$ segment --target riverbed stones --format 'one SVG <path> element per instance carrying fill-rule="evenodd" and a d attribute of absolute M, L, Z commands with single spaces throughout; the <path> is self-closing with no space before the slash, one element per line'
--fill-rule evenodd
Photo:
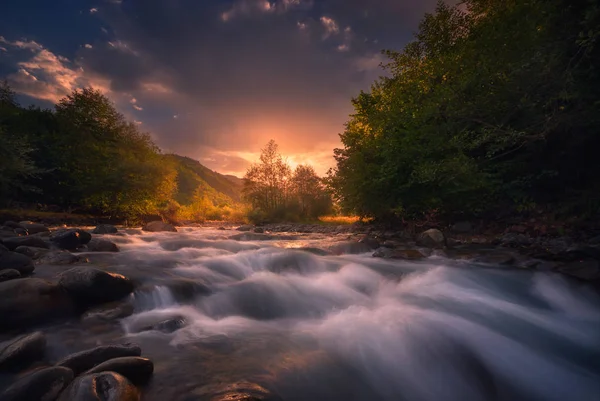
<path fill-rule="evenodd" d="M 23 276 L 31 274 L 35 269 L 33 261 L 30 257 L 15 252 L 0 250 L 0 269 L 13 269 L 18 271 Z"/>
<path fill-rule="evenodd" d="M 56 399 L 64 388 L 68 386 L 74 378 L 74 374 L 70 369 L 63 367 L 49 367 L 34 372 L 20 379 L 6 390 L 0 397 L 1 401 L 52 401 Z"/>
<path fill-rule="evenodd" d="M 266 241 L 274 239 L 274 237 L 270 235 L 266 234 L 249 232 L 243 232 L 241 233 L 235 234 L 229 237 L 229 239 L 239 241 Z"/>
<path fill-rule="evenodd" d="M 139 391 L 126 377 L 114 372 L 103 372 L 83 376 L 76 378 L 65 390 L 58 399 L 58 401 L 94 401 L 98 400 L 105 401 L 140 401 L 140 395 Z"/>
<path fill-rule="evenodd" d="M 21 278 L 0 283 L 0 300 L 0 331 L 5 330 L 10 330 L 20 327 L 26 327 L 34 324 L 38 324 L 52 318 L 66 316 L 72 313 L 72 304 L 63 288 L 51 282 L 45 280 L 34 278 Z"/>
<path fill-rule="evenodd" d="M 373 250 L 366 244 L 358 242 L 352 241 L 342 241 L 332 245 L 329 249 L 333 255 L 352 254 L 356 254 L 367 253 Z"/>
<path fill-rule="evenodd" d="M 37 264 L 50 265 L 69 265 L 77 263 L 84 261 L 85 260 L 81 257 L 73 254 L 67 251 L 51 251 L 46 253 L 37 259 L 36 262 Z"/>
<path fill-rule="evenodd" d="M 0 344 L 0 371 L 12 371 L 17 370 L 43 358 L 46 346 L 46 339 L 43 333 L 39 332 L 35 332 L 30 334 L 20 336 L 6 342 Z"/>
<path fill-rule="evenodd" d="M 119 231 L 118 230 L 114 225 L 106 224 L 101 224 L 97 226 L 96 226 L 92 232 L 94 234 L 115 234 Z"/>
<path fill-rule="evenodd" d="M 57 232 L 50 239 L 55 246 L 61 249 L 70 250 L 75 250 L 81 246 L 86 244 L 90 242 L 92 238 L 91 234 L 83 230 L 79 229 L 69 229 Z"/>
<path fill-rule="evenodd" d="M 0 270 L 0 282 L 16 279 L 21 277 L 21 275 L 19 271 L 15 269 L 2 269 L 4 270 Z"/>
<path fill-rule="evenodd" d="M 43 239 L 37 236 L 21 236 L 17 237 L 7 238 L 2 241 L 5 246 L 10 250 L 13 251 L 17 248 L 21 246 L 26 246 L 49 249 L 50 245 Z"/>
<path fill-rule="evenodd" d="M 152 232 L 177 232 L 177 229 L 171 224 L 160 221 L 152 221 L 144 226 L 141 230 Z"/>
<path fill-rule="evenodd" d="M 600 281 L 600 261 L 593 259 L 586 259 L 584 260 L 579 260 L 570 262 L 558 268 L 561 273 L 568 275 L 575 278 L 587 281 Z"/>
<path fill-rule="evenodd" d="M 90 305 L 107 302 L 116 301 L 126 296 L 132 292 L 134 288 L 133 284 L 129 279 L 122 275 L 101 270 L 95 268 L 94 267 L 75 267 L 58 275 L 58 282 L 68 293 L 72 297 L 80 303 Z"/>
<path fill-rule="evenodd" d="M 42 224 L 30 222 L 31 221 L 23 221 L 19 223 L 23 228 L 27 230 L 30 235 L 47 232 L 51 231 L 49 229 L 49 228 Z"/>
<path fill-rule="evenodd" d="M 446 239 L 444 235 L 440 230 L 436 229 L 429 229 L 420 234 L 417 238 L 417 245 L 429 248 L 435 248 L 440 249 L 446 247 Z"/>
<path fill-rule="evenodd" d="M 128 302 L 112 302 L 112 303 L 101 305 L 86 311 L 81 320 L 85 322 L 105 322 L 123 318 L 132 315 L 134 311 L 134 306 Z"/>
<path fill-rule="evenodd" d="M 88 251 L 93 252 L 119 252 L 119 247 L 115 243 L 105 239 L 93 238 L 87 245 Z"/>
<path fill-rule="evenodd" d="M 141 355 L 141 348 L 134 344 L 126 344 L 122 345 L 110 345 L 100 346 L 95 348 L 82 351 L 68 356 L 56 364 L 57 366 L 61 366 L 69 368 L 74 371 L 76 375 L 78 375 L 102 363 L 115 358 L 126 357 L 137 357 Z"/>
<path fill-rule="evenodd" d="M 24 255 L 25 255 L 35 260 L 38 259 L 45 254 L 49 252 L 50 252 L 50 250 L 46 248 L 35 247 L 29 246 L 19 246 L 13 251 Z"/>
<path fill-rule="evenodd" d="M 221 384 L 207 385 L 191 391 L 190 398 L 184 398 L 185 401 L 189 400 L 224 401 L 281 401 L 281 398 L 258 384 L 245 381 L 229 384 Z"/>
<path fill-rule="evenodd" d="M 237 228 L 237 231 L 247 232 L 251 231 L 254 227 L 251 225 L 242 225 Z"/>
<path fill-rule="evenodd" d="M 152 376 L 154 369 L 154 365 L 152 361 L 146 358 L 140 357 L 120 357 L 111 359 L 96 366 L 86 372 L 85 375 L 106 372 L 115 372 L 125 377 L 132 383 L 136 385 L 141 385 L 147 382 Z"/>
<path fill-rule="evenodd" d="M 514 255 L 508 253 L 500 252 L 492 252 L 494 253 L 486 254 L 482 255 L 475 258 L 475 262 L 496 265 L 500 265 L 505 266 L 514 264 L 515 259 Z"/>
<path fill-rule="evenodd" d="M 412 249 L 394 249 L 382 247 L 378 249 L 373 253 L 373 257 L 388 259 L 413 260 L 420 260 L 426 257 L 423 253 L 418 250 Z"/>

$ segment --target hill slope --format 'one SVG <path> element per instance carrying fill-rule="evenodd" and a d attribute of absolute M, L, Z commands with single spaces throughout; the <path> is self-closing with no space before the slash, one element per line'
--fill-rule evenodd
<path fill-rule="evenodd" d="M 217 206 L 221 206 L 238 202 L 241 200 L 242 180 L 236 177 L 223 175 L 209 169 L 193 159 L 186 157 L 173 154 L 165 155 L 170 160 L 175 163 L 178 174 L 177 180 L 178 184 L 178 190 L 175 196 L 175 200 L 183 205 L 192 204 L 195 195 L 205 195 Z"/>

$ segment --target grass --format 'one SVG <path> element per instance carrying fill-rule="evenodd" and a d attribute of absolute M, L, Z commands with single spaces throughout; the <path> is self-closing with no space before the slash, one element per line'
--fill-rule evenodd
<path fill-rule="evenodd" d="M 319 218 L 319 223 L 327 225 L 349 225 L 360 221 L 360 218 L 357 216 L 323 216 Z"/>

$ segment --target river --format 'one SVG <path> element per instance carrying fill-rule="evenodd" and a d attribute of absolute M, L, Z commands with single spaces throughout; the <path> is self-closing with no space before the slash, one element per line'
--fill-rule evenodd
<path fill-rule="evenodd" d="M 435 256 L 419 262 L 391 261 L 371 257 L 372 252 L 320 256 L 317 249 L 328 249 L 346 237 L 317 234 L 280 235 L 268 241 L 238 241 L 227 239 L 237 231 L 193 228 L 182 228 L 179 233 L 143 233 L 131 229 L 127 234 L 104 236 L 118 244 L 122 252 L 86 254 L 90 263 L 130 277 L 138 288 L 128 301 L 135 307 L 133 315 L 107 323 L 85 318 L 45 328 L 50 349 L 57 357 L 105 343 L 134 342 L 142 347 L 143 355 L 155 361 L 154 380 L 144 389 L 143 400 L 162 401 L 206 400 L 227 388 L 260 395 L 269 391 L 273 400 L 298 401 L 600 401 L 600 296 L 592 288 L 551 273 L 484 268 Z M 64 266 L 36 270 L 39 276 L 52 276 Z M 156 324 L 167 321 L 165 330 L 143 330 Z M 338 245 L 336 250 L 362 251 Z"/>

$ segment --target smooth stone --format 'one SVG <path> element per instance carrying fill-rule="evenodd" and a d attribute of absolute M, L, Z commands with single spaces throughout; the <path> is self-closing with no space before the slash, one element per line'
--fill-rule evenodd
<path fill-rule="evenodd" d="M 17 370 L 43 358 L 46 347 L 46 338 L 42 332 L 35 332 L 30 334 L 20 336 L 4 343 L 0 345 L 0 371 L 10 371 Z"/>
<path fill-rule="evenodd" d="M 49 228 L 42 224 L 35 223 L 24 221 L 25 222 L 20 222 L 21 226 L 26 229 L 29 233 L 31 235 L 40 233 L 49 232 Z"/>
<path fill-rule="evenodd" d="M 256 233 L 263 233 L 265 232 L 264 228 L 260 227 L 255 227 L 257 228 L 254 228 L 253 232 Z"/>
<path fill-rule="evenodd" d="M 100 225 L 96 226 L 92 232 L 94 234 L 115 234 L 119 231 L 118 230 L 114 225 L 108 224 L 98 224 Z"/>
<path fill-rule="evenodd" d="M 229 239 L 239 241 L 264 241 L 273 239 L 273 236 L 259 233 L 243 232 L 244 233 L 235 234 L 229 237 Z"/>
<path fill-rule="evenodd" d="M 76 378 L 59 397 L 57 401 L 140 401 L 140 396 L 139 390 L 127 379 L 118 373 L 112 372 L 103 372 L 83 376 Z"/>
<path fill-rule="evenodd" d="M 104 271 L 90 267 L 76 267 L 63 272 L 57 276 L 59 285 L 66 289 L 69 294 L 78 301 L 88 304 L 93 304 L 107 302 L 116 301 L 130 294 L 134 288 L 133 284 L 129 279 L 122 275 Z"/>
<path fill-rule="evenodd" d="M 3 269 L 5 270 L 0 270 L 0 282 L 8 281 L 11 280 L 16 279 L 21 277 L 21 275 L 19 271 L 14 269 Z"/>
<path fill-rule="evenodd" d="M 435 248 L 442 249 L 446 244 L 446 240 L 444 234 L 440 230 L 436 229 L 429 229 L 420 234 L 417 238 L 417 245 L 429 248 Z"/>
<path fill-rule="evenodd" d="M 515 262 L 515 258 L 513 255 L 506 253 L 491 253 L 493 254 L 482 255 L 476 258 L 475 262 L 490 264 L 499 265 L 510 265 Z"/>
<path fill-rule="evenodd" d="M 63 366 L 71 369 L 77 375 L 90 369 L 108 360 L 116 358 L 141 355 L 141 349 L 138 345 L 132 344 L 125 344 L 123 345 L 110 345 L 100 346 L 95 348 L 82 351 L 70 355 L 60 361 L 55 365 L 59 366 Z"/>
<path fill-rule="evenodd" d="M 89 310 L 81 317 L 82 321 L 90 322 L 99 321 L 110 321 L 118 319 L 127 317 L 133 314 L 134 310 L 134 306 L 128 302 L 117 302 L 109 304 L 105 304 Z"/>
<path fill-rule="evenodd" d="M 19 253 L 8 251 L 4 251 L 0 250 L 0 269 L 13 269 L 18 271 L 23 276 L 31 274 L 35 268 L 33 261 L 29 256 L 23 255 Z"/>
<path fill-rule="evenodd" d="M 244 232 L 251 231 L 254 227 L 251 225 L 242 225 L 237 228 L 237 231 L 240 231 Z"/>
<path fill-rule="evenodd" d="M 8 388 L 0 397 L 1 401 L 52 401 L 56 399 L 66 386 L 73 381 L 74 375 L 70 369 L 62 367 L 49 367 L 34 372 L 20 379 Z"/>
<path fill-rule="evenodd" d="M 596 281 L 600 280 L 600 262 L 597 260 L 587 259 L 589 260 L 584 260 L 571 262 L 558 268 L 561 273 L 583 280 L 590 281 Z"/>
<path fill-rule="evenodd" d="M 29 246 L 19 246 L 13 251 L 24 255 L 25 255 L 35 260 L 40 258 L 42 256 L 49 252 L 50 252 L 50 250 L 46 248 L 42 248 Z"/>
<path fill-rule="evenodd" d="M 140 357 L 120 357 L 118 358 L 114 358 L 102 363 L 87 371 L 85 375 L 109 371 L 118 373 L 126 378 L 136 385 L 140 385 L 146 383 L 152 376 L 154 369 L 154 365 L 152 361 L 146 358 Z"/>
<path fill-rule="evenodd" d="M 93 238 L 87 245 L 88 251 L 93 252 L 119 252 L 119 247 L 115 243 L 108 240 L 103 239 Z"/>
<path fill-rule="evenodd" d="M 22 224 L 12 221 L 6 221 L 5 223 L 4 221 L 4 226 L 9 227 L 13 229 L 27 229 Z"/>
<path fill-rule="evenodd" d="M 381 244 L 377 239 L 370 237 L 365 237 L 360 240 L 359 239 L 359 243 L 362 243 L 368 246 L 373 250 L 378 249 L 381 245 Z"/>
<path fill-rule="evenodd" d="M 23 236 L 19 237 L 7 238 L 2 240 L 3 244 L 11 251 L 13 251 L 17 248 L 21 246 L 27 246 L 39 248 L 43 248 L 48 249 L 50 246 L 45 240 L 37 236 Z"/>
<path fill-rule="evenodd" d="M 56 232 L 50 239 L 55 245 L 59 248 L 67 250 L 76 250 L 77 248 L 90 242 L 92 238 L 91 234 L 83 230 L 79 229 L 68 229 L 66 230 L 61 230 Z"/>
<path fill-rule="evenodd" d="M 334 255 L 349 254 L 358 254 L 370 252 L 373 250 L 366 244 L 353 241 L 344 241 L 332 245 L 328 248 Z"/>
<path fill-rule="evenodd" d="M 36 262 L 37 264 L 56 265 L 69 265 L 85 261 L 84 259 L 67 251 L 50 251 L 37 259 Z"/>
<path fill-rule="evenodd" d="M 156 232 L 177 232 L 177 229 L 171 224 L 160 221 L 152 221 L 144 226 L 142 229 L 143 231 Z"/>

